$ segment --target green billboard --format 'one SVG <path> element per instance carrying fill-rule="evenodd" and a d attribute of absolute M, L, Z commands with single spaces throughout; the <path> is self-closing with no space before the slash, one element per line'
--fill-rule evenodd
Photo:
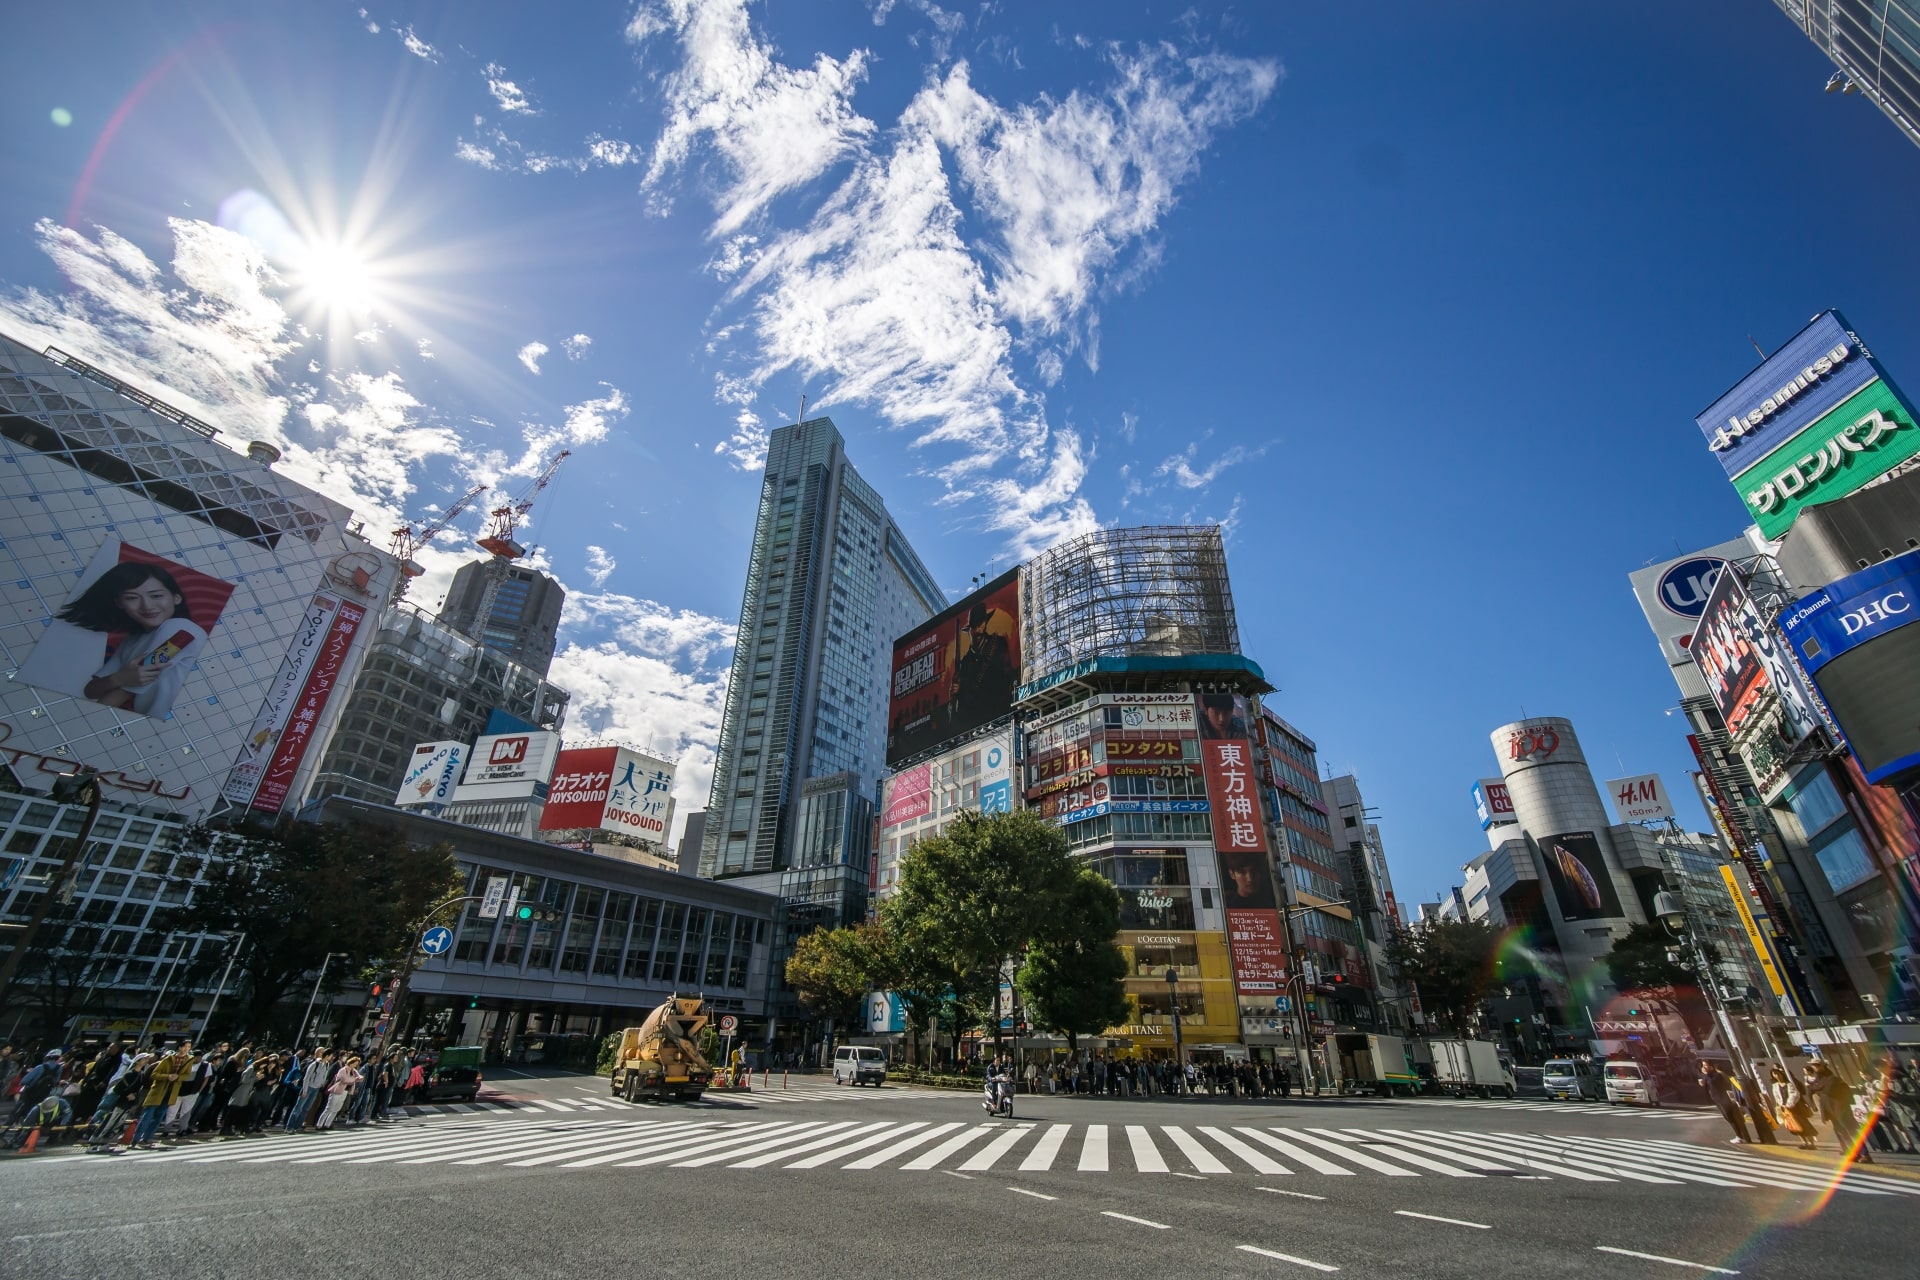
<path fill-rule="evenodd" d="M 1771 539 L 1782 535 L 1803 507 L 1844 497 L 1920 453 L 1920 430 L 1913 411 L 1886 381 L 1876 378 L 1840 404 L 1811 423 L 1733 480 L 1763 534 Z"/>

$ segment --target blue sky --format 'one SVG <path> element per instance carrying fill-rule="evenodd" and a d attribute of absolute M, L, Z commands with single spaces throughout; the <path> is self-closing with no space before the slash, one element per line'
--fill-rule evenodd
<path fill-rule="evenodd" d="M 1630 569 L 1737 534 L 1742 508 L 1690 422 L 1694 413 L 1815 312 L 1838 305 L 1896 377 L 1920 383 L 1912 209 L 1920 206 L 1920 154 L 1865 102 L 1819 92 L 1830 68 L 1787 20 L 1761 0 L 1595 5 L 967 5 L 650 0 L 642 5 L 93 5 L 84 24 L 49 6 L 11 16 L 0 210 L 0 326 L 141 376 L 239 437 L 279 440 L 288 469 L 354 502 L 374 530 L 429 513 L 480 480 L 517 492 L 551 449 L 576 449 L 532 518 L 531 539 L 573 594 L 555 676 L 576 691 L 576 727 L 682 755 L 681 809 L 703 803 L 757 488 L 756 440 L 811 397 L 949 588 L 1069 533 L 1101 524 L 1226 520 L 1244 646 L 1281 689 L 1277 704 L 1377 806 L 1402 899 L 1431 896 L 1481 847 L 1466 788 L 1493 767 L 1489 730 L 1524 713 L 1571 716 L 1600 775 L 1657 770 L 1680 792 L 1689 764 L 1671 680 L 1626 584 Z M 430 605 L 467 544 L 448 537 L 416 597 Z"/>

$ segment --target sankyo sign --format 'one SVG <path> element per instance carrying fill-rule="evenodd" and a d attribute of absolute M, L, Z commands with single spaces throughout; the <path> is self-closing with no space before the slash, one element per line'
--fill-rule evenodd
<path fill-rule="evenodd" d="M 1916 429 L 1914 416 L 1888 383 L 1877 379 L 1734 480 L 1763 534 L 1773 539 L 1786 530 L 1802 507 L 1846 496 L 1920 452 L 1920 429 Z"/>

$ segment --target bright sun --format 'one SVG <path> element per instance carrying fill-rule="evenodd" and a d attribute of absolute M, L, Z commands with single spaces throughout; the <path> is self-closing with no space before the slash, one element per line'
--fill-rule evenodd
<path fill-rule="evenodd" d="M 327 311 L 363 314 L 372 310 L 379 301 L 379 280 L 366 260 L 348 245 L 309 242 L 304 244 L 289 272 L 290 283 Z"/>

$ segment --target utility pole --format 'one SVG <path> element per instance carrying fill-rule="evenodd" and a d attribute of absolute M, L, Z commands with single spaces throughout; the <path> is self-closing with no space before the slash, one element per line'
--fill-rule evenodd
<path fill-rule="evenodd" d="M 323 966 L 315 982 L 308 1005 L 303 1015 L 300 1031 L 294 1042 L 294 1048 L 297 1052 L 305 1042 L 310 1018 L 320 987 L 324 980 L 332 959 L 337 955 L 344 956 L 348 953 L 333 952 L 329 951 L 323 959 Z"/>
<path fill-rule="evenodd" d="M 201 1038 L 205 1038 L 212 1023 L 213 1015 L 223 994 L 239 950 L 244 944 L 248 934 L 243 930 L 231 947 L 223 974 L 205 1015 L 199 1033 Z"/>
<path fill-rule="evenodd" d="M 0 969 L 0 1006 L 4 1006 L 9 989 L 41 925 L 58 899 L 71 900 L 71 881 L 77 863 L 84 851 L 98 816 L 102 801 L 98 773 L 86 766 L 77 766 L 75 771 L 56 775 L 49 798 L 59 805 L 85 804 L 88 812 L 59 867 L 50 878 L 32 915 Z"/>
<path fill-rule="evenodd" d="M 411 977 L 419 962 L 420 950 L 418 934 L 433 923 L 435 918 L 448 909 L 470 902 L 484 901 L 484 895 L 464 895 L 447 901 L 432 909 L 414 926 L 407 943 L 407 958 L 394 991 L 390 1028 L 392 1041 L 397 1042 Z M 389 1036 L 376 1033 L 371 1042 L 372 1052 L 386 1048 Z"/>

